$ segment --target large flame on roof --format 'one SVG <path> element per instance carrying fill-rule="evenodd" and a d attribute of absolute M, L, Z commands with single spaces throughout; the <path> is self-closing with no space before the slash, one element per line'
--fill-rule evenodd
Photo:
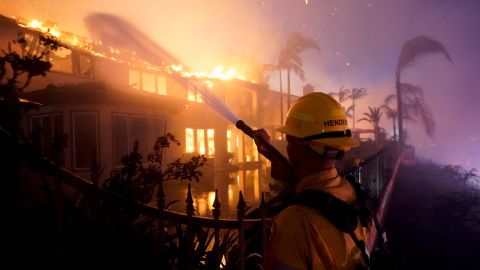
<path fill-rule="evenodd" d="M 135 51 L 120 49 L 109 46 L 103 46 L 102 41 L 95 41 L 91 39 L 78 36 L 72 33 L 59 30 L 56 24 L 50 23 L 46 23 L 36 19 L 31 20 L 27 22 L 21 19 L 14 17 L 18 25 L 22 27 L 27 28 L 56 37 L 62 43 L 68 47 L 72 47 L 89 53 L 95 56 L 104 58 L 137 68 L 171 73 L 174 72 L 186 78 L 194 77 L 200 79 L 204 79 L 209 86 L 213 83 L 208 79 L 230 80 L 237 79 L 235 80 L 249 81 L 255 84 L 255 81 L 249 80 L 234 67 L 224 67 L 221 65 L 216 66 L 212 72 L 190 71 L 186 70 L 183 65 L 179 64 L 163 65 L 158 63 L 153 64 L 147 61 L 140 59 Z"/>
<path fill-rule="evenodd" d="M 229 80 L 236 79 L 240 80 L 247 81 L 246 77 L 235 70 L 237 69 L 234 67 L 225 68 L 221 65 L 216 66 L 211 73 L 204 72 L 184 71 L 182 65 L 170 65 L 170 69 L 175 71 L 179 73 L 184 77 L 192 77 L 210 79 Z M 250 81 L 253 82 L 255 81 Z"/>

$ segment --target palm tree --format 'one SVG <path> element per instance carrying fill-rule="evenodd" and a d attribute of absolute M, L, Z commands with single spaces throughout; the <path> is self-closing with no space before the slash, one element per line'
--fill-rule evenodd
<path fill-rule="evenodd" d="M 403 100 L 402 105 L 404 106 L 403 117 L 404 120 L 411 120 L 418 117 L 420 121 L 423 125 L 427 134 L 431 138 L 433 138 L 435 130 L 436 125 L 431 108 L 427 104 L 424 97 L 423 91 L 420 87 L 406 83 L 400 83 L 400 87 L 403 95 Z"/>
<path fill-rule="evenodd" d="M 372 107 L 368 106 L 369 112 L 364 114 L 366 117 L 360 119 L 356 122 L 365 121 L 367 121 L 373 125 L 374 137 L 375 141 L 377 141 L 379 137 L 380 131 L 381 133 L 381 128 L 379 127 L 379 123 L 383 114 L 380 109 L 379 107 Z"/>
<path fill-rule="evenodd" d="M 390 94 L 392 95 L 387 96 L 384 101 L 384 104 L 380 106 L 380 107 L 386 115 L 388 119 L 392 119 L 393 127 L 393 139 L 395 142 L 397 137 L 396 130 L 396 123 L 398 114 L 396 108 L 392 108 L 391 105 L 392 102 L 396 101 L 396 95 L 394 94 Z"/>
<path fill-rule="evenodd" d="M 433 39 L 426 36 L 418 36 L 409 40 L 403 45 L 400 53 L 395 71 L 396 83 L 397 105 L 398 110 L 399 136 L 400 145 L 404 145 L 403 122 L 403 115 L 404 111 L 403 104 L 404 100 L 402 96 L 402 92 L 409 87 L 401 83 L 400 78 L 402 73 L 404 69 L 412 65 L 419 57 L 424 55 L 438 53 L 443 54 L 450 62 L 451 59 L 443 44 Z M 428 131 L 431 127 L 427 129 Z"/>
<path fill-rule="evenodd" d="M 280 79 L 281 81 L 281 71 L 286 68 L 287 72 L 287 89 L 288 97 L 287 105 L 289 110 L 291 104 L 290 97 L 291 91 L 290 76 L 291 70 L 303 81 L 305 78 L 305 73 L 302 67 L 303 64 L 301 59 L 300 54 L 307 49 L 313 49 L 320 50 L 315 40 L 304 36 L 299 32 L 291 32 L 288 37 L 285 44 L 280 51 L 278 59 L 278 67 L 280 74 Z M 282 98 L 282 86 L 280 81 L 281 94 L 281 100 Z"/>
<path fill-rule="evenodd" d="M 338 102 L 339 100 L 340 105 L 343 105 L 341 104 L 349 99 L 350 99 L 351 94 L 351 90 L 349 89 L 345 89 L 344 86 L 341 86 L 338 92 L 331 92 L 327 94 L 333 97 L 338 97 Z"/>
<path fill-rule="evenodd" d="M 351 100 L 352 98 L 352 120 L 353 124 L 352 129 L 355 129 L 355 100 L 359 99 L 367 95 L 367 89 L 365 88 L 353 88 L 350 97 Z"/>

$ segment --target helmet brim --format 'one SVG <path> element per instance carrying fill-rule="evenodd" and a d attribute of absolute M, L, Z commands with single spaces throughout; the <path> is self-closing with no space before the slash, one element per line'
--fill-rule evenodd
<path fill-rule="evenodd" d="M 325 138 L 314 140 L 311 141 L 312 144 L 319 144 L 335 148 L 340 150 L 344 150 L 346 151 L 352 148 L 355 148 L 359 146 L 359 142 L 351 137 L 339 137 L 337 138 Z M 275 129 L 278 131 L 285 134 L 299 138 L 303 137 L 298 134 L 297 134 L 291 129 L 287 126 L 283 125 Z"/>

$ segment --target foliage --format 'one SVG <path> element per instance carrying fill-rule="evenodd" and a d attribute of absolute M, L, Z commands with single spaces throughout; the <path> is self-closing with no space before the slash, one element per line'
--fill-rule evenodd
<path fill-rule="evenodd" d="M 158 137 L 153 147 L 153 151 L 148 156 L 146 165 L 143 164 L 143 158 L 139 151 L 139 141 L 135 142 L 132 152 L 122 158 L 121 161 L 123 166 L 120 172 L 105 181 L 104 185 L 106 188 L 134 201 L 145 203 L 151 202 L 155 189 L 157 189 L 156 199 L 163 201 L 164 194 L 163 191 L 163 181 L 175 179 L 193 181 L 198 182 L 203 174 L 200 169 L 205 165 L 207 160 L 204 155 L 194 156 L 189 160 L 184 163 L 180 157 L 165 165 L 161 164 L 164 160 L 164 150 L 170 147 L 172 143 L 179 146 L 179 142 L 170 132 L 165 135 Z"/>
<path fill-rule="evenodd" d="M 60 43 L 52 36 L 39 36 L 39 43 L 43 50 L 27 50 L 28 44 L 24 37 L 23 33 L 19 33 L 18 38 L 8 43 L 7 50 L 1 50 L 2 54 L 0 57 L 0 103 L 2 101 L 0 115 L 0 124 L 5 130 L 17 137 L 18 126 L 21 116 L 21 103 L 29 104 L 24 100 L 19 99 L 20 95 L 30 83 L 32 78 L 38 76 L 45 76 L 52 66 L 46 58 L 51 51 L 55 51 L 61 47 Z"/>
<path fill-rule="evenodd" d="M 402 71 L 406 68 L 414 64 L 417 59 L 422 56 L 429 54 L 433 54 L 438 53 L 442 54 L 450 61 L 452 61 L 449 54 L 443 44 L 438 41 L 426 36 L 418 36 L 409 40 L 403 44 L 397 63 L 396 72 L 397 77 L 400 77 Z"/>
<path fill-rule="evenodd" d="M 423 97 L 423 91 L 418 87 L 400 82 L 401 74 L 405 68 L 410 66 L 417 61 L 419 57 L 429 54 L 441 54 L 445 56 L 447 60 L 452 61 L 450 56 L 443 44 L 438 41 L 426 36 L 421 35 L 411 39 L 404 43 L 400 53 L 395 71 L 396 81 L 396 92 L 397 96 L 402 98 L 397 99 L 398 108 L 399 134 L 400 142 L 403 144 L 405 140 L 403 126 L 404 114 L 410 115 L 408 113 L 404 113 L 404 111 L 408 111 L 408 107 L 413 105 L 413 109 L 409 109 L 419 114 L 428 136 L 433 137 L 435 129 L 435 122 L 431 111 Z M 411 97 L 404 98 L 404 92 Z M 403 102 L 407 102 L 406 106 Z"/>
<path fill-rule="evenodd" d="M 379 127 L 379 125 L 381 118 L 383 114 L 381 111 L 380 107 L 372 107 L 368 106 L 369 112 L 364 114 L 366 117 L 360 119 L 356 122 L 365 121 L 366 121 L 372 124 L 375 137 L 375 141 L 379 142 L 378 141 L 380 135 L 383 130 L 383 128 Z"/>
<path fill-rule="evenodd" d="M 279 70 L 286 69 L 289 71 L 292 70 L 300 79 L 305 80 L 305 74 L 302 68 L 303 62 L 300 55 L 303 52 L 308 49 L 320 50 L 315 40 L 304 36 L 299 32 L 293 32 L 288 35 L 286 42 L 279 53 L 278 60 L 278 66 Z"/>

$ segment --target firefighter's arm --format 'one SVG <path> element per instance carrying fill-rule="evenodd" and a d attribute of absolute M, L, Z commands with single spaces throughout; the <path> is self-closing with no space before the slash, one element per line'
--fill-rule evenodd
<path fill-rule="evenodd" d="M 295 183 L 295 179 L 296 177 L 286 157 L 285 157 L 274 147 L 270 143 L 270 137 L 268 133 L 263 129 L 253 131 L 253 137 L 255 142 L 257 146 L 258 151 L 264 156 L 271 162 L 271 175 L 273 179 L 279 180 L 285 183 L 290 184 Z"/>

